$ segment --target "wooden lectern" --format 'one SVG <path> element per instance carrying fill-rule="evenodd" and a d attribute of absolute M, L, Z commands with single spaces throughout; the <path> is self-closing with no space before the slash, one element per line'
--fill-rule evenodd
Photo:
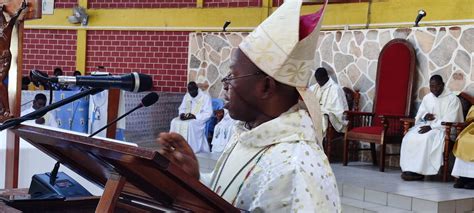
<path fill-rule="evenodd" d="M 197 180 L 190 176 L 177 166 L 154 150 L 118 143 L 113 140 L 102 138 L 90 138 L 83 134 L 66 132 L 48 129 L 34 125 L 21 125 L 13 130 L 16 134 L 56 160 L 95 184 L 104 188 L 104 192 L 100 199 L 96 208 L 96 212 L 114 212 L 118 204 L 127 205 L 136 210 L 150 211 L 169 210 L 191 212 L 239 212 L 239 210 L 223 199 Z"/>

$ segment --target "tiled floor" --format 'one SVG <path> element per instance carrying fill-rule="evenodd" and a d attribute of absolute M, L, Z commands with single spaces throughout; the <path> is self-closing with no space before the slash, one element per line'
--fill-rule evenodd
<path fill-rule="evenodd" d="M 453 182 L 446 183 L 433 181 L 419 181 L 411 182 L 403 181 L 400 177 L 401 171 L 397 169 L 389 169 L 384 172 L 379 172 L 378 168 L 369 164 L 357 163 L 353 163 L 348 166 L 343 166 L 340 164 L 331 164 L 337 179 L 343 201 L 352 205 L 353 202 L 366 202 L 368 203 L 359 205 L 361 209 L 375 211 L 376 209 L 372 204 L 377 204 L 383 206 L 394 207 L 403 210 L 418 212 L 471 212 L 474 208 L 474 190 L 456 189 L 452 188 Z"/>
<path fill-rule="evenodd" d="M 400 177 L 401 171 L 398 169 L 393 169 L 387 168 L 385 172 L 379 172 L 377 167 L 370 164 L 351 162 L 348 167 L 340 164 L 331 164 L 337 180 L 343 208 L 343 212 L 381 212 L 385 213 L 404 212 L 437 212 L 441 213 L 460 212 L 473 212 L 474 208 L 474 190 L 456 189 L 452 188 L 453 182 L 445 183 L 431 180 L 410 182 L 403 181 Z M 221 153 L 211 153 L 203 154 L 201 153 L 197 155 L 200 165 L 201 171 L 208 172 L 212 170 L 220 154 Z"/>

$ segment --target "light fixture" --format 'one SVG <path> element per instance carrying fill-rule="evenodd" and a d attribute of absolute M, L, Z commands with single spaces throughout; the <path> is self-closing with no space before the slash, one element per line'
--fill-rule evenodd
<path fill-rule="evenodd" d="M 416 18 L 414 27 L 419 27 L 419 25 L 418 25 L 422 18 L 426 16 L 427 15 L 426 11 L 425 11 L 422 9 L 421 8 L 418 12 L 418 14 Z"/>
<path fill-rule="evenodd" d="M 226 32 L 226 28 L 231 24 L 231 21 L 225 21 L 224 25 L 223 26 L 223 30 L 221 31 Z"/>
<path fill-rule="evenodd" d="M 88 15 L 83 7 L 77 6 L 76 5 L 73 9 L 73 14 L 72 16 L 68 16 L 68 21 L 72 24 L 79 24 L 79 22 L 82 26 L 86 26 L 88 23 Z"/>

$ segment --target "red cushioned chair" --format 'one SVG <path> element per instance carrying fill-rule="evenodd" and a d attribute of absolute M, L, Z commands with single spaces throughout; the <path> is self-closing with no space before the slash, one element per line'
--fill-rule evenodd
<path fill-rule="evenodd" d="M 380 160 L 379 165 L 380 171 L 384 172 L 386 149 L 386 144 L 401 143 L 403 136 L 403 129 L 400 120 L 400 118 L 409 116 L 412 93 L 412 87 L 415 70 L 415 51 L 412 45 L 406 39 L 394 39 L 386 44 L 379 54 L 377 76 L 373 112 L 355 112 L 351 111 L 345 112 L 346 118 L 349 122 L 345 133 L 344 142 L 343 165 L 347 167 L 348 159 L 349 145 L 350 141 L 361 141 L 370 143 L 370 148 L 374 165 L 377 165 L 376 152 L 376 144 L 380 144 Z"/>

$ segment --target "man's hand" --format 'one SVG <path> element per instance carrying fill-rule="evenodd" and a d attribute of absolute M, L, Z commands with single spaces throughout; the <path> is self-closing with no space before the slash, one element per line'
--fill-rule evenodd
<path fill-rule="evenodd" d="M 420 127 L 420 128 L 418 132 L 418 133 L 423 134 L 431 130 L 431 128 L 428 124 L 427 126 L 424 126 Z"/>
<path fill-rule="evenodd" d="M 181 113 L 179 116 L 181 120 L 186 120 L 186 114 L 185 113 Z"/>
<path fill-rule="evenodd" d="M 199 167 L 197 159 L 193 151 L 186 141 L 182 136 L 178 134 L 173 132 L 167 133 L 160 133 L 159 137 L 156 142 L 160 145 L 158 152 L 174 163 L 181 167 L 185 172 L 199 180 L 200 173 L 199 175 Z"/>
<path fill-rule="evenodd" d="M 434 114 L 428 113 L 424 116 L 424 120 L 426 121 L 430 121 L 435 120 L 435 118 Z"/>
<path fill-rule="evenodd" d="M 37 124 L 45 124 L 45 120 L 44 117 L 42 117 L 35 120 L 36 125 Z"/>
<path fill-rule="evenodd" d="M 188 119 L 196 119 L 195 115 L 191 113 L 188 113 Z"/>

